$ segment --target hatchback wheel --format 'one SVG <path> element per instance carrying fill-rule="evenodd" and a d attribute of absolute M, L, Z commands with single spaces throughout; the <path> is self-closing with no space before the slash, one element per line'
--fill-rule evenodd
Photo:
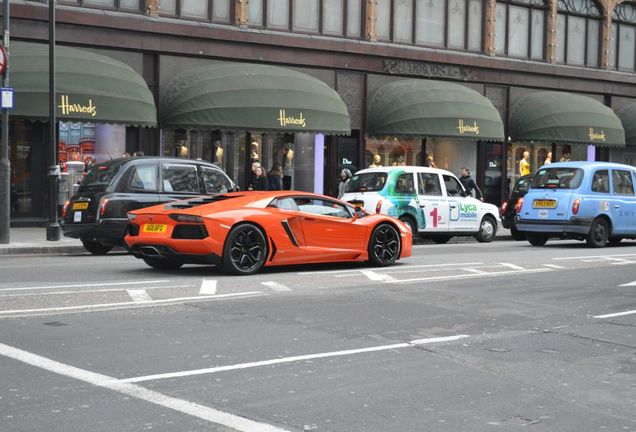
<path fill-rule="evenodd" d="M 386 266 L 394 263 L 399 256 L 401 245 L 401 240 L 398 231 L 391 225 L 387 223 L 384 223 L 377 226 L 372 233 L 370 240 L 368 249 L 369 263 L 374 266 Z"/>
<path fill-rule="evenodd" d="M 591 247 L 596 248 L 604 247 L 607 243 L 609 239 L 609 228 L 608 224 L 605 219 L 597 218 L 593 222 L 586 240 L 587 244 Z"/>
<path fill-rule="evenodd" d="M 235 226 L 229 233 L 225 243 L 222 261 L 223 270 L 236 275 L 247 275 L 255 273 L 262 267 L 265 262 L 267 254 L 267 245 L 265 236 L 260 229 L 253 225 L 249 224 Z"/>
<path fill-rule="evenodd" d="M 86 250 L 90 253 L 94 255 L 103 255 L 108 253 L 113 247 L 109 245 L 104 245 L 95 240 L 89 239 L 81 239 L 83 245 Z"/>

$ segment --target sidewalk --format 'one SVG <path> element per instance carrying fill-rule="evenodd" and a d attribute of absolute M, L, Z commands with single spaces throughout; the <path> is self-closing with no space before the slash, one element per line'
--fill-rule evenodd
<path fill-rule="evenodd" d="M 66 237 L 62 235 L 59 241 L 46 241 L 46 228 L 42 227 L 32 227 L 28 228 L 11 228 L 10 233 L 10 244 L 0 244 L 0 256 L 26 254 L 43 254 L 47 255 L 66 254 L 88 254 L 88 252 L 84 249 L 80 240 Z M 495 241 L 502 240 L 512 240 L 509 229 L 500 228 Z"/>

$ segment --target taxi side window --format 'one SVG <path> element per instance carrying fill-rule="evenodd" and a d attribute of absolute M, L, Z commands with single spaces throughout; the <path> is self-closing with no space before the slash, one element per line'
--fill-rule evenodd
<path fill-rule="evenodd" d="M 232 190 L 231 184 L 228 178 L 219 170 L 203 166 L 202 165 L 201 170 L 203 181 L 205 187 L 206 193 L 213 194 L 221 194 L 226 193 Z"/>
<path fill-rule="evenodd" d="M 414 195 L 415 193 L 413 174 L 411 173 L 405 173 L 407 174 L 402 174 L 396 179 L 395 193 L 401 195 Z"/>
<path fill-rule="evenodd" d="M 607 170 L 600 170 L 595 172 L 592 181 L 591 191 L 599 193 L 609 193 L 609 174 Z"/>
<path fill-rule="evenodd" d="M 164 192 L 191 193 L 200 193 L 196 166 L 192 165 L 178 164 L 164 164 L 162 170 L 163 186 Z"/>
<path fill-rule="evenodd" d="M 432 173 L 419 173 L 419 177 L 418 190 L 420 195 L 442 196 L 442 194 L 438 174 Z"/>
<path fill-rule="evenodd" d="M 620 170 L 612 170 L 612 180 L 614 188 L 614 193 L 617 195 L 629 195 L 633 196 L 634 192 L 633 183 L 630 171 Z"/>
<path fill-rule="evenodd" d="M 153 164 L 154 165 L 140 165 L 131 167 L 131 171 L 128 184 L 128 188 L 132 191 L 145 191 L 152 192 L 157 191 L 157 166 Z"/>
<path fill-rule="evenodd" d="M 463 189 L 461 185 L 457 179 L 448 175 L 443 175 L 445 185 L 448 196 L 460 196 Z"/>

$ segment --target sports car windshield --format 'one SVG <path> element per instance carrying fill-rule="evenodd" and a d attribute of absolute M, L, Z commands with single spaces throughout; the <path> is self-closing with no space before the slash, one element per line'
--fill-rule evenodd
<path fill-rule="evenodd" d="M 383 172 L 375 172 L 373 173 L 367 173 L 357 174 L 352 177 L 347 187 L 346 192 L 365 192 L 378 191 L 382 190 L 386 182 L 387 177 L 387 173 Z"/>
<path fill-rule="evenodd" d="M 531 187 L 533 189 L 576 189 L 580 186 L 583 179 L 584 173 L 582 169 L 576 168 L 554 167 L 556 168 L 546 168 L 540 169 L 535 175 Z"/>

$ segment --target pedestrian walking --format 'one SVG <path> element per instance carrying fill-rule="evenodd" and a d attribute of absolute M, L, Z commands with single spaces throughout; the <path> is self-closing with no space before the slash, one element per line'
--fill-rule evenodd
<path fill-rule="evenodd" d="M 472 196 L 472 191 L 475 190 L 475 197 L 483 202 L 485 200 L 481 191 L 474 180 L 470 175 L 470 170 L 466 167 L 461 168 L 461 176 L 459 179 L 461 183 L 468 193 Z"/>
<path fill-rule="evenodd" d="M 345 193 L 348 185 L 351 179 L 352 175 L 351 171 L 346 168 L 341 170 L 340 176 L 340 180 L 338 186 L 338 199 L 342 198 L 342 197 Z"/>
<path fill-rule="evenodd" d="M 268 185 L 269 189 L 267 190 L 282 190 L 283 171 L 280 163 L 274 163 L 270 171 L 267 176 Z"/>

